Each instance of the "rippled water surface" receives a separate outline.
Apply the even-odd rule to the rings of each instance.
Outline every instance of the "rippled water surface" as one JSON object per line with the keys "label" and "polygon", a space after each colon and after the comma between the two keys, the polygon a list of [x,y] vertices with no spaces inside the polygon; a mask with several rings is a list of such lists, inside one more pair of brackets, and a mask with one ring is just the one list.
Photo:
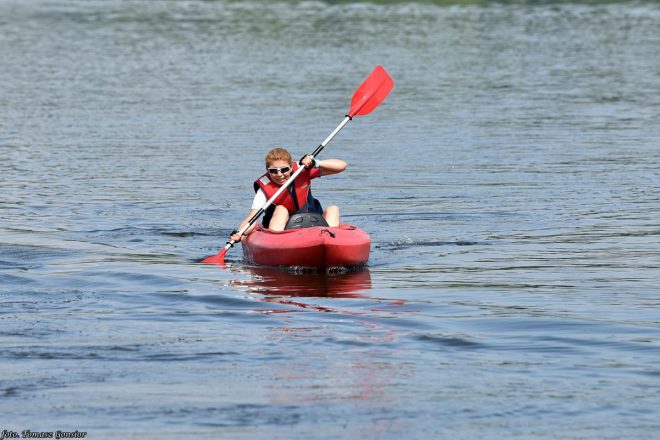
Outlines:
{"label": "rippled water surface", "polygon": [[[470,438],[649,439],[660,431],[660,119],[660,7],[654,2],[505,3],[417,2],[32,1],[4,0],[0,6],[0,431],[86,431],[88,438]],[[315,196],[340,206],[345,220],[370,232],[373,242],[370,264],[361,272],[313,274],[252,267],[242,262],[240,248],[231,249],[225,269],[196,263],[202,257],[216,252],[250,207],[252,180],[261,173],[264,152],[284,144],[298,157],[313,150],[343,118],[355,88],[376,64],[384,64],[396,81],[395,90],[375,113],[353,120],[322,153],[349,161],[347,172],[315,181]]]}

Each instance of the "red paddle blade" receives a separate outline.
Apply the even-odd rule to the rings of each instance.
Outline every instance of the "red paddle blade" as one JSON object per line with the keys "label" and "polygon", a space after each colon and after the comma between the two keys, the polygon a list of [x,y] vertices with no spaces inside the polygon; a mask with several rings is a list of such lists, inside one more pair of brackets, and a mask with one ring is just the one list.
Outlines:
{"label": "red paddle blade", "polygon": [[223,264],[224,262],[224,258],[227,252],[227,248],[223,248],[217,255],[208,257],[202,260],[201,263],[214,264]]}
{"label": "red paddle blade", "polygon": [[356,91],[352,98],[350,109],[348,115],[349,117],[365,115],[372,111],[382,102],[392,89],[394,85],[393,80],[383,67],[378,65],[365,80]]}

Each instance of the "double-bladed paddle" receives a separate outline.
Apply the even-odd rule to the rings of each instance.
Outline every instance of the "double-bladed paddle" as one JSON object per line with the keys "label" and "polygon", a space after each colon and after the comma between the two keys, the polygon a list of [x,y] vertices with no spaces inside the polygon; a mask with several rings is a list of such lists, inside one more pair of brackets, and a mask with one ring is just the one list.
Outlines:
{"label": "double-bladed paddle", "polygon": [[[346,124],[355,116],[360,116],[365,115],[373,111],[385,98],[389,93],[393,87],[394,83],[390,76],[382,66],[378,65],[358,88],[352,97],[350,109],[344,119],[322,143],[309,156],[315,158]],[[237,233],[242,236],[258,219],[265,211],[299,175],[306,167],[300,166],[297,170],[280,188],[249,220],[247,224],[238,231],[233,231],[231,235]],[[205,258],[200,262],[205,263],[224,263],[224,258],[228,250],[236,243],[230,238],[225,247],[216,255]]]}

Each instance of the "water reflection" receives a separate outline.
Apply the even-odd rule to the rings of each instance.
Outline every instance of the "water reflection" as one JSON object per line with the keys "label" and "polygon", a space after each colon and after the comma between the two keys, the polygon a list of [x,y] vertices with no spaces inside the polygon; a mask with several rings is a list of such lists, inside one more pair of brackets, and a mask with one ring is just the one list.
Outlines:
{"label": "water reflection", "polygon": [[363,297],[363,292],[371,289],[371,276],[367,267],[359,270],[339,273],[313,272],[292,272],[285,269],[248,266],[242,266],[238,268],[229,268],[232,272],[243,275],[247,274],[250,278],[246,280],[238,280],[231,283],[233,285],[246,287],[248,292],[271,296],[306,297],[330,297],[353,298]]}

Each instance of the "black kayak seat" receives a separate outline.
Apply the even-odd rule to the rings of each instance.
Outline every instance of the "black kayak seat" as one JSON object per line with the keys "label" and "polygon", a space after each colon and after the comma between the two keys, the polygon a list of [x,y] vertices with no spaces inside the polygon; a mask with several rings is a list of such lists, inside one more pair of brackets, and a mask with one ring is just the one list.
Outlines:
{"label": "black kayak seat", "polygon": [[295,214],[290,217],[285,227],[285,230],[291,229],[295,229],[311,227],[317,226],[328,227],[328,224],[320,213],[302,213],[298,214]]}

